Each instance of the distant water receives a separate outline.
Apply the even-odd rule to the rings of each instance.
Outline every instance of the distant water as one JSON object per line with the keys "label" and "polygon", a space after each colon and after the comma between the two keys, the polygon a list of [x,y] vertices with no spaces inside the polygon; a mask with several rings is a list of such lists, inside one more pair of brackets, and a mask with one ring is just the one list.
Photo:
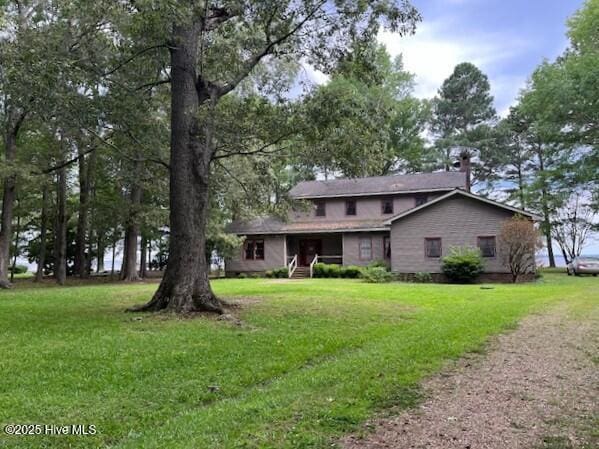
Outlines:
{"label": "distant water", "polygon": [[[546,254],[538,254],[536,257],[537,265],[545,267],[549,266],[549,262],[548,258]],[[18,264],[20,264],[28,266],[30,272],[36,272],[36,263],[30,263],[25,259],[18,258]],[[555,254],[555,258],[556,266],[561,267],[566,267],[565,261],[562,255]],[[122,258],[118,256],[115,259],[115,269],[119,270],[122,262]],[[105,269],[110,270],[111,263],[110,257],[105,257]],[[593,257],[599,257],[599,254],[585,254],[586,256]]]}
{"label": "distant water", "polygon": [[[542,255],[537,255],[536,259],[538,265],[546,267],[549,266],[549,260],[546,254],[540,254]],[[565,267],[566,265],[565,261],[563,256],[561,255],[554,254],[555,262],[557,267]],[[585,256],[592,257],[599,257],[599,255],[595,254],[585,254]]]}

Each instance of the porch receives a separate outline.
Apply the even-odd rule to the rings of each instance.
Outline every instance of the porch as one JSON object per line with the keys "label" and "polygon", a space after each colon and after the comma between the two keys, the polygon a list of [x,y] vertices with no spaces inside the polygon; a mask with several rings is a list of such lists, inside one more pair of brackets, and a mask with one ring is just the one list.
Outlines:
{"label": "porch", "polygon": [[343,237],[341,233],[339,234],[322,234],[288,235],[286,238],[286,250],[287,264],[291,263],[296,257],[297,267],[309,267],[315,260],[317,255],[317,262],[343,265]]}

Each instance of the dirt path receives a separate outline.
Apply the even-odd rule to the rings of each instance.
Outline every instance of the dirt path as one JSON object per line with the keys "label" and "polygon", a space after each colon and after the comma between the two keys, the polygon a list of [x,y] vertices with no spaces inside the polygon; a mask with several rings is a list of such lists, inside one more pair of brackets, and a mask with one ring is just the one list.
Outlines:
{"label": "dirt path", "polygon": [[570,318],[564,305],[547,313],[526,318],[515,331],[497,337],[490,345],[486,354],[462,359],[449,369],[425,382],[424,389],[428,399],[417,409],[407,411],[397,417],[375,421],[368,424],[363,436],[353,435],[345,438],[340,445],[346,449],[414,448],[473,449],[494,449],[541,448],[562,449],[599,447],[599,437],[596,429],[599,412],[599,320],[595,317]]}

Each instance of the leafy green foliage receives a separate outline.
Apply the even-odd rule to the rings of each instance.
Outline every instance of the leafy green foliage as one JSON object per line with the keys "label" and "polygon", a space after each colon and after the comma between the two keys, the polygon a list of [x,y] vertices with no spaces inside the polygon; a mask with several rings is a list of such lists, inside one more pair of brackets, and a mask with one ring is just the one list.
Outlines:
{"label": "leafy green foliage", "polygon": [[327,172],[340,172],[349,177],[387,174],[393,170],[412,171],[421,167],[425,146],[422,136],[429,113],[428,104],[412,97],[413,85],[413,75],[404,71],[401,57],[392,61],[384,47],[374,43],[356,42],[350,51],[333,72],[330,82],[315,89],[305,99],[305,129],[302,133],[302,141],[307,160],[317,169]]}
{"label": "leafy green foliage", "polygon": [[433,101],[433,111],[432,128],[437,137],[436,144],[443,165],[448,171],[458,155],[467,154],[472,158],[473,177],[474,181],[487,180],[493,172],[492,167],[496,166],[495,136],[490,125],[496,114],[493,104],[493,98],[490,93],[490,86],[487,76],[471,63],[461,63],[456,66],[451,76],[445,80],[439,90],[438,95]]}
{"label": "leafy green foliage", "polygon": [[272,270],[270,270],[265,273],[265,277],[270,278],[288,278],[288,268],[286,267],[283,267]]}
{"label": "leafy green foliage", "polygon": [[455,247],[450,249],[450,254],[442,258],[442,271],[451,282],[460,283],[470,283],[476,280],[484,270],[484,266],[481,254],[477,248],[465,247]]}
{"label": "leafy green foliage", "polygon": [[370,283],[385,283],[390,282],[394,280],[394,276],[386,267],[376,266],[369,266],[361,270],[361,277],[365,282]]}
{"label": "leafy green foliage", "polygon": [[419,283],[431,283],[433,279],[432,278],[431,274],[427,272],[419,272],[415,273],[413,278],[414,282]]}
{"label": "leafy green foliage", "polygon": [[383,260],[375,260],[371,262],[368,265],[369,268],[373,268],[377,267],[384,268],[388,270],[389,268],[389,264]]}
{"label": "leafy green foliage", "polygon": [[355,266],[342,266],[334,264],[316,263],[313,268],[313,277],[318,278],[357,278],[360,276],[361,272],[360,268]]}

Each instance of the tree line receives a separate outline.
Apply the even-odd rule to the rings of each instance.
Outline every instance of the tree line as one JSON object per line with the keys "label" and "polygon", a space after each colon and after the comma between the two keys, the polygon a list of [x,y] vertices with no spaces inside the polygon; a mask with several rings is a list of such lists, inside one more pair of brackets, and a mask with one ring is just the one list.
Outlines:
{"label": "tree line", "polygon": [[[38,264],[37,280],[48,274],[63,284],[68,274],[87,278],[94,271],[116,271],[104,264],[105,256],[122,251],[121,280],[134,280],[144,276],[149,267],[165,269],[161,286],[143,310],[222,310],[208,283],[211,253],[227,254],[241,243],[224,231],[229,221],[263,213],[284,215],[291,205],[287,192],[296,182],[317,177],[365,176],[453,169],[454,161],[466,154],[472,161],[472,187],[483,194],[506,196],[509,201],[544,215],[542,227],[550,252],[555,241],[568,258],[580,249],[580,231],[572,243],[572,227],[590,229],[597,206],[597,78],[598,0],[589,0],[569,22],[570,47],[559,59],[539,65],[507,118],[497,117],[487,76],[471,63],[459,64],[433,99],[424,100],[414,97],[414,76],[404,69],[401,57],[393,59],[375,39],[381,26],[400,35],[414,32],[421,16],[408,2],[298,1],[99,1],[33,0],[5,2],[0,17],[0,92],[2,132],[0,251],[0,286],[10,287],[10,270],[20,256]],[[306,66],[325,73],[329,80],[321,85],[305,82]]]}

